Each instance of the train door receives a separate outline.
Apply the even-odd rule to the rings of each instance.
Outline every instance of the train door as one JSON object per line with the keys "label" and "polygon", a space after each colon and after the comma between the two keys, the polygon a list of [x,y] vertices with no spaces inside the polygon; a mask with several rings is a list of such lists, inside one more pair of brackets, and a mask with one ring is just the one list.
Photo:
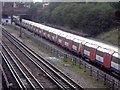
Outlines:
{"label": "train door", "polygon": [[52,34],[52,41],[55,41],[55,34]]}
{"label": "train door", "polygon": [[50,39],[52,42],[52,32],[50,32]]}
{"label": "train door", "polygon": [[65,38],[64,45],[66,48],[69,48],[69,40]]}
{"label": "train door", "polygon": [[104,56],[103,63],[104,67],[109,68],[111,67],[111,64],[112,54],[111,54],[104,52]]}
{"label": "train door", "polygon": [[45,37],[47,40],[48,35],[47,31],[44,31]]}
{"label": "train door", "polygon": [[94,48],[90,48],[90,59],[91,61],[95,61],[96,55],[96,49]]}
{"label": "train door", "polygon": [[81,43],[76,43],[76,53],[79,54],[81,52],[79,50],[81,46]]}
{"label": "train door", "polygon": [[70,39],[68,47],[71,52],[72,50],[72,41]]}
{"label": "train door", "polygon": [[85,55],[84,54],[84,46],[85,45],[81,44],[80,51],[81,56]]}
{"label": "train door", "polygon": [[52,40],[56,43],[57,43],[58,37],[58,35],[56,34],[54,34],[54,40]]}
{"label": "train door", "polygon": [[88,43],[83,41],[81,44],[80,49],[80,55],[83,56],[84,54],[84,52],[85,44]]}
{"label": "train door", "polygon": [[77,53],[77,44],[74,40],[72,43],[72,51]]}

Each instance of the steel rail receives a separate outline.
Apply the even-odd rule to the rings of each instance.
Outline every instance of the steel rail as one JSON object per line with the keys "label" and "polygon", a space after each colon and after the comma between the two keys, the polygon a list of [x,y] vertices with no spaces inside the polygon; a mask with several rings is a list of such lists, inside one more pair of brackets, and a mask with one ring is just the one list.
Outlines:
{"label": "steel rail", "polygon": [[[15,70],[18,73],[18,70],[20,70],[21,73],[18,74],[22,74],[22,76],[24,76],[24,77],[28,82],[27,82],[27,85],[22,82],[22,83],[24,87],[27,90],[28,89],[29,90],[29,87],[31,87],[31,89],[33,88],[34,90],[36,90],[35,86],[32,83],[28,77],[27,76],[23,71],[16,62],[7,49],[6,49],[5,46],[2,44],[3,49],[6,51],[7,54],[9,55],[10,58],[11,58],[11,60],[14,60],[13,63],[10,62],[10,60],[8,61],[12,68],[16,68],[14,67],[15,65],[17,68],[18,69],[17,71]],[[29,82],[29,87],[26,86],[28,85]],[[22,77],[19,75],[20,78]],[[14,63],[14,66],[13,66],[13,63]],[[3,51],[2,51],[3,52]],[[14,62],[15,61],[15,62]],[[22,81],[22,80],[21,81]]]}
{"label": "steel rail", "polygon": [[[31,59],[33,58],[29,58],[31,57],[24,52],[23,53],[23,49],[22,51],[21,48],[16,45],[15,45],[16,44],[12,42],[12,41],[9,42],[13,43],[22,53],[30,60],[40,69],[52,80],[53,80],[53,82],[57,84],[61,89],[67,89],[61,85],[58,80],[55,80],[52,75],[48,74],[48,72],[43,69],[40,65],[33,60]],[[9,38],[8,37],[8,39],[9,39]]]}
{"label": "steel rail", "polygon": [[5,58],[5,61],[9,66],[13,72],[14,73],[13,76],[14,74],[20,83],[23,89],[23,90],[27,90],[27,89],[23,82],[21,78],[18,74],[16,70],[15,70],[13,66],[9,61],[9,60],[5,54],[3,51],[2,54]]}
{"label": "steel rail", "polygon": [[[13,54],[13,55],[18,61],[20,63],[19,66],[21,66],[22,65],[26,70],[32,77],[38,85],[40,87],[40,89],[45,90],[45,88],[39,83],[39,81],[34,77],[34,75],[30,72],[30,70],[26,67],[25,64],[19,59],[18,56],[8,47],[8,45],[3,42],[5,46],[8,48],[8,50],[11,52],[11,54]],[[17,63],[14,61],[15,63]],[[20,64],[22,64],[20,65]]]}
{"label": "steel rail", "polygon": [[8,63],[8,59],[2,51],[1,54],[2,57],[9,69],[16,81],[18,85],[21,90],[24,90],[23,85],[21,85],[20,78],[12,68],[10,64]]}

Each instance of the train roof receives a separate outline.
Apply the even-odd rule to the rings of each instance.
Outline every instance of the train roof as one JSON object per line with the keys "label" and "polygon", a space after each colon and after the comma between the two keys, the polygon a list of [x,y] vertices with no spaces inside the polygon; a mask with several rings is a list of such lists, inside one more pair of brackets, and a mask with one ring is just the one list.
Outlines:
{"label": "train roof", "polygon": [[62,33],[62,31],[60,30],[54,29],[54,32],[53,33],[58,35]]}
{"label": "train roof", "polygon": [[115,57],[120,59],[120,54],[116,52],[112,55]]}
{"label": "train roof", "polygon": [[75,37],[74,42],[79,43],[83,42],[83,41],[77,38],[76,39]]}
{"label": "train roof", "polygon": [[108,53],[109,54],[113,54],[115,52],[112,50],[101,47],[97,47],[99,48],[97,50]]}
{"label": "train roof", "polygon": [[66,38],[68,36],[66,35],[70,35],[66,32],[62,32],[62,34],[61,32],[59,36]]}
{"label": "train roof", "polygon": [[91,47],[96,49],[100,46],[90,43],[86,43],[85,45],[89,47]]}
{"label": "train roof", "polygon": [[70,36],[70,34],[65,38],[67,39],[74,40],[75,39],[75,35],[71,34]]}

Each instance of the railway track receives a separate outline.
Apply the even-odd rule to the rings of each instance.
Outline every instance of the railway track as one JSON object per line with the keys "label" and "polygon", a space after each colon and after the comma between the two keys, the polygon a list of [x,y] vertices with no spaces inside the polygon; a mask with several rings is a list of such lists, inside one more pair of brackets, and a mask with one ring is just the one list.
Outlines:
{"label": "railway track", "polygon": [[5,57],[9,57],[9,61],[7,58],[7,60],[9,64],[12,68],[12,71],[13,69],[15,73],[18,78],[17,78],[21,84],[23,89],[29,89],[27,90],[32,89],[36,89],[41,87],[42,90],[42,86],[40,86],[36,79],[35,79],[33,75],[31,75],[29,70],[26,70],[28,69],[20,64],[18,64],[18,61],[17,63],[15,59],[18,57],[16,57],[11,55],[10,53],[4,45],[2,45],[3,49],[3,53],[2,51],[3,55],[5,55]]}
{"label": "railway track", "polygon": [[[43,72],[41,70],[34,65],[33,65],[34,63],[33,62],[28,62],[29,60],[25,59],[25,57],[24,57],[24,61],[19,59],[19,57],[17,57],[17,55],[15,55],[15,53],[4,43],[4,46],[6,46],[9,49],[9,51],[11,51],[12,54],[13,54],[13,58],[15,56],[15,58],[17,58],[18,60],[16,60],[19,65],[20,66],[22,67],[22,70],[24,70],[24,68],[21,66],[21,63],[26,68],[27,71],[29,71],[30,74],[31,74],[31,76],[33,76],[33,77],[36,78],[36,81],[39,83],[39,82],[42,83],[42,85],[41,84],[42,88],[46,87],[50,85],[51,86],[51,88],[55,88],[55,85],[54,85],[55,83],[53,83],[53,81],[49,82],[49,80],[48,80],[49,78],[47,77],[47,74],[46,75],[44,74],[44,69]],[[32,66],[33,70],[30,71],[27,68],[31,69]],[[23,58],[24,54],[22,55],[22,53],[20,53],[21,54],[20,56],[22,56],[22,58],[21,59]],[[23,64],[22,61],[27,63]],[[38,73],[35,73],[35,71],[40,73],[39,74]],[[33,76],[33,74],[36,74]],[[37,85],[37,84],[34,84],[34,85]],[[36,88],[39,88],[39,87],[36,87]],[[31,60],[28,56],[29,59]],[[15,49],[14,47],[13,49]],[[28,66],[30,66],[29,68]],[[36,70],[34,71],[34,69]],[[30,72],[32,72],[32,74]],[[39,74],[41,75],[39,76]],[[36,77],[34,77],[35,75]],[[38,77],[40,77],[39,79]],[[50,87],[48,87],[49,89]],[[28,64],[28,63],[30,63]],[[38,80],[40,80],[38,81]],[[25,61],[26,60],[26,61]],[[27,67],[26,66],[27,66]],[[41,81],[41,82],[40,81]],[[40,84],[39,84],[40,85]],[[43,86],[42,85],[43,85]],[[58,89],[59,89],[59,88]]]}
{"label": "railway track", "polygon": [[[6,85],[7,83],[7,87],[3,87],[3,89],[10,88],[11,84],[13,88],[18,88],[18,86],[21,90],[22,88],[22,87],[20,83],[19,82],[18,76],[17,76],[11,66],[8,61],[8,58],[4,55],[6,54],[1,53],[2,61],[2,73],[5,79],[6,82],[7,80]],[[5,72],[6,71],[8,72]],[[13,83],[14,83],[14,84],[13,85]]]}
{"label": "railway track", "polygon": [[[29,84],[31,81],[32,85],[31,83],[32,88],[36,89],[38,86],[42,88],[40,89],[45,89],[43,85],[45,84],[41,84],[45,82],[36,81],[41,79],[39,77],[40,75],[41,77],[41,73],[42,73],[43,77],[45,74],[45,77],[49,78],[49,79],[52,84],[55,88],[64,89],[69,89],[74,90],[72,89],[82,90],[83,88],[71,79],[57,68],[55,67],[47,61],[42,57],[37,54],[14,37],[5,30],[3,30],[3,36],[7,39],[5,43],[5,38],[4,41],[3,40],[4,44],[5,45],[2,45],[4,49],[4,53],[5,51],[8,56],[7,57],[11,55],[12,60],[10,61],[15,64],[16,62],[16,66],[18,65],[20,70],[20,67],[24,72],[28,72],[25,74],[30,78],[32,78],[30,82],[28,78],[28,80],[25,81],[28,81]],[[29,61],[29,65],[31,65],[33,69],[34,69],[38,72],[39,71],[40,73],[37,73],[35,74],[39,76],[34,76],[31,72],[34,70],[29,70],[27,64]],[[30,60],[26,60],[26,59],[23,61],[23,59],[19,57],[24,55],[24,56],[28,59]],[[21,52],[19,56],[15,53],[14,53],[15,51],[18,52],[18,51]],[[44,80],[47,82],[45,79],[46,78],[41,78]],[[32,83],[32,79],[34,80],[33,82],[35,83]],[[9,55],[7,51],[9,50]],[[16,46],[16,50],[13,50],[15,49],[15,48]],[[10,42],[11,45],[9,45]],[[21,63],[24,62],[26,63]],[[9,43],[8,42],[9,40]],[[14,45],[14,48],[13,47]],[[30,77],[31,76],[33,77]]]}

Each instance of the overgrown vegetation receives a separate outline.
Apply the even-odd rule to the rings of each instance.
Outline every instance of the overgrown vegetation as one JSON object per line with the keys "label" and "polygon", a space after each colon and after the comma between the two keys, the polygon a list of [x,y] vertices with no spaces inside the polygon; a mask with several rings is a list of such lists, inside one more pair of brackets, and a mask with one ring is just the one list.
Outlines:
{"label": "overgrown vegetation", "polygon": [[[82,3],[72,3],[68,2],[70,3],[50,3],[47,9],[46,11],[46,8],[43,12],[43,8],[42,8],[38,6],[39,4],[37,3],[33,4],[32,8],[32,15],[34,16],[34,20],[41,23],[47,23],[61,26],[65,26],[75,30],[76,28],[80,32],[86,33],[94,37],[95,37],[100,34],[106,32],[119,25],[120,25],[120,2],[116,3]],[[38,7],[39,9],[41,8],[41,12],[36,12],[38,11]],[[37,14],[37,18],[36,16]],[[36,8],[33,8],[34,7]]]}
{"label": "overgrown vegetation", "polygon": [[95,37],[101,40],[106,41],[109,43],[113,43],[111,44],[118,45],[120,48],[120,27],[116,27],[118,28],[115,28],[103,34],[97,35],[99,36]]}

